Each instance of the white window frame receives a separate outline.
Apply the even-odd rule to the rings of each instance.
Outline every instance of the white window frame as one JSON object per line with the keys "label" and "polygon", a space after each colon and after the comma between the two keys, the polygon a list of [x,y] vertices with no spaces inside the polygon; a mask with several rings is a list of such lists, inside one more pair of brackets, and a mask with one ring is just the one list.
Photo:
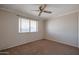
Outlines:
{"label": "white window frame", "polygon": [[[28,19],[29,20],[29,32],[22,32],[21,29],[22,31],[21,26],[21,18],[24,19],[22,18],[24,17],[19,17],[19,33],[30,33],[31,32],[32,34],[31,29],[31,21],[36,21],[36,31],[34,32],[38,32],[38,22],[39,21],[35,20]],[[28,18],[24,18],[25,19],[26,19]]]}

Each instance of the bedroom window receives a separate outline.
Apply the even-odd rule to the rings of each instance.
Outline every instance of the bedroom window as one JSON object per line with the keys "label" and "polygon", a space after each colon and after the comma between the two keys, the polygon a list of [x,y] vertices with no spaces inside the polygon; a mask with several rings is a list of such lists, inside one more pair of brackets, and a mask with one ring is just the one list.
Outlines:
{"label": "bedroom window", "polygon": [[19,31],[20,33],[27,32],[37,32],[38,30],[38,21],[34,20],[32,20],[24,18],[19,18]]}

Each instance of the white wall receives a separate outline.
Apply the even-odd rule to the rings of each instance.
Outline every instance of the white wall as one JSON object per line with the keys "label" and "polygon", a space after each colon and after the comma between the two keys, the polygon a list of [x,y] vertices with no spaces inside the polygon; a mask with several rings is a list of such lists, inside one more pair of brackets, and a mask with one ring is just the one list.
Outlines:
{"label": "white wall", "polygon": [[77,13],[73,13],[71,14],[66,15],[56,18],[52,19],[47,21],[46,26],[46,32],[47,30],[46,37],[47,39],[56,41],[62,43],[67,44],[73,46],[78,47],[78,34],[77,36],[78,32],[77,34],[78,30],[78,26],[77,28],[78,22],[77,24],[78,18],[78,14]]}
{"label": "white wall", "polygon": [[43,25],[43,21],[39,21],[38,24],[38,32],[36,33],[18,33],[18,16],[17,16],[14,14],[4,11],[0,10],[0,50],[3,49],[9,48],[12,47],[26,43],[31,42],[36,40],[43,39],[43,33],[44,35],[43,30],[44,32],[43,27],[44,29]]}
{"label": "white wall", "polygon": [[78,14],[78,49],[79,47],[79,12]]}

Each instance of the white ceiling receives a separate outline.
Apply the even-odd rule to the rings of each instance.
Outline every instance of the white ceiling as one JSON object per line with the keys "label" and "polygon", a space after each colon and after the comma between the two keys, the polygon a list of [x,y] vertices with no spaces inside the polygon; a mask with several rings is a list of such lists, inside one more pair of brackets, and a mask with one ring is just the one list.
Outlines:
{"label": "white ceiling", "polygon": [[40,17],[44,19],[48,19],[54,17],[65,14],[70,12],[74,12],[79,10],[79,4],[47,4],[46,10],[52,11],[52,14],[44,13],[43,12],[41,16],[38,16],[38,12],[36,11],[32,11],[34,10],[38,10],[38,7],[41,5],[37,4],[2,4],[1,3],[0,8],[10,9],[10,10],[22,12],[28,14],[38,17]]}

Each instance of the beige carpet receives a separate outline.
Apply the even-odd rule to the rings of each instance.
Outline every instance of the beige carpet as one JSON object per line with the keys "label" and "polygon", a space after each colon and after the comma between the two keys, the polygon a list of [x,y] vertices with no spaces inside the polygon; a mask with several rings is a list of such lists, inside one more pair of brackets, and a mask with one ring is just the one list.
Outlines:
{"label": "beige carpet", "polygon": [[66,45],[52,41],[48,40],[40,40],[30,43],[22,45],[8,49],[1,51],[3,52],[7,52],[12,55],[72,55],[79,54],[79,49],[77,48]]}

